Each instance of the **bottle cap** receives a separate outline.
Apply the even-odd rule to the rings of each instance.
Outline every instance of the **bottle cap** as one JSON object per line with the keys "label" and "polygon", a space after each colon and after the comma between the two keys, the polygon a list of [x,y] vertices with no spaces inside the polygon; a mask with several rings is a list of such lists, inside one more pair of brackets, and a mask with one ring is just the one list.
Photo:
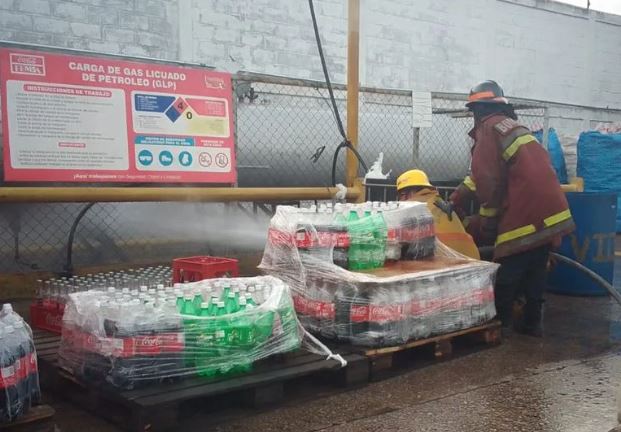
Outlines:
{"label": "bottle cap", "polygon": [[201,309],[205,309],[209,308],[209,303],[207,302],[202,302],[201,305]]}

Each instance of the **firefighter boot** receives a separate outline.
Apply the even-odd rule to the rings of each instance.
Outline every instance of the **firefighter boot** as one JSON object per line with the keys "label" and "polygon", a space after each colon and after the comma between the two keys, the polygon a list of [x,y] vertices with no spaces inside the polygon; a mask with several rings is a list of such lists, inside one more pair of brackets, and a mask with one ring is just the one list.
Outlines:
{"label": "firefighter boot", "polygon": [[535,337],[543,337],[543,302],[530,300],[525,303],[523,310],[523,319],[518,329],[519,333]]}

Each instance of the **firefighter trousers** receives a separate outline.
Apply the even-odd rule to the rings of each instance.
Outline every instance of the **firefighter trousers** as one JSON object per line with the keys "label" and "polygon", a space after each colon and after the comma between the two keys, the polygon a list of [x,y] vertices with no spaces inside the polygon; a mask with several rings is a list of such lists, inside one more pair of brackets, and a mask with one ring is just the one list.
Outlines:
{"label": "firefighter trousers", "polygon": [[541,328],[543,296],[546,287],[547,267],[550,249],[549,244],[532,250],[498,259],[500,266],[497,275],[495,289],[495,303],[498,317],[504,327],[511,327],[513,323],[513,306],[515,299],[522,294],[526,301],[523,311],[523,327],[530,329]]}

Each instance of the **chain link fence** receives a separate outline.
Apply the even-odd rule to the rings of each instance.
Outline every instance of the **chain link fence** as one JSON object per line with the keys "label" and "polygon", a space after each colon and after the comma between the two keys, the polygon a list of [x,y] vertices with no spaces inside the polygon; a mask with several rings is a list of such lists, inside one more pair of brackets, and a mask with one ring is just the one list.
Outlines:
{"label": "chain link fence", "polygon": [[[71,267],[100,266],[111,264],[135,265],[170,261],[173,257],[200,254],[232,255],[245,250],[262,251],[271,209],[260,204],[129,203],[98,203],[93,206],[76,225],[71,257],[68,252],[70,232],[85,204],[34,204],[4,205],[0,207],[0,273],[43,271],[61,272]],[[335,148],[342,141],[325,83],[251,74],[239,74],[234,82],[237,157],[240,186],[327,186],[331,184],[332,160]],[[408,91],[362,88],[360,94],[359,123],[359,150],[368,167],[383,153],[383,168],[394,179],[406,169],[423,168],[437,184],[451,184],[460,181],[468,171],[471,142],[467,134],[473,122],[464,109],[465,95],[432,94],[432,127],[423,129],[413,129],[412,93]],[[521,120],[533,130],[544,126],[545,107],[520,104],[518,110]],[[335,85],[334,93],[344,126],[347,120],[345,86]],[[336,181],[343,182],[346,152],[342,151],[338,159]]]}
{"label": "chain link fence", "polygon": [[[333,153],[338,144],[342,141],[325,84],[321,82],[251,74],[243,74],[236,79],[237,106],[236,110],[239,186],[322,186],[330,184]],[[362,88],[359,97],[359,152],[368,167],[383,153],[383,168],[395,178],[406,169],[419,168],[425,170],[433,181],[445,183],[457,182],[467,174],[469,167],[471,140],[467,133],[472,127],[472,118],[465,109],[466,94],[432,93],[432,125],[428,128],[413,128],[412,92],[408,91],[368,88]],[[541,129],[545,122],[545,106],[514,100],[521,121],[532,130]],[[334,94],[344,126],[346,123],[346,92],[344,86],[335,85]],[[344,177],[345,151],[338,158],[336,179],[341,182]],[[311,159],[322,148],[323,152],[315,163]]]}

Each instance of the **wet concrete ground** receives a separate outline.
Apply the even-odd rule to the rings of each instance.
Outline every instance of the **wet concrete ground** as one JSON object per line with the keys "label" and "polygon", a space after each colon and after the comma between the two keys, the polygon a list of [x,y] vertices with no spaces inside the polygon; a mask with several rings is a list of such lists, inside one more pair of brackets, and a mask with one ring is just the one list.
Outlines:
{"label": "wet concrete ground", "polygon": [[[214,430],[221,432],[254,431],[306,432],[311,431],[345,432],[380,431],[608,431],[617,425],[616,395],[621,383],[621,308],[607,298],[591,298],[548,295],[545,318],[545,338],[539,339],[522,336],[513,336],[497,347],[469,353],[443,362],[426,364],[415,363],[392,376],[357,389],[338,390],[320,383],[307,383],[291,389],[286,401],[278,406],[265,411],[229,410],[219,415],[196,415],[185,419],[178,429],[183,431]],[[49,402],[57,409],[56,424],[61,431],[113,432],[119,429],[59,400],[50,398]]]}

